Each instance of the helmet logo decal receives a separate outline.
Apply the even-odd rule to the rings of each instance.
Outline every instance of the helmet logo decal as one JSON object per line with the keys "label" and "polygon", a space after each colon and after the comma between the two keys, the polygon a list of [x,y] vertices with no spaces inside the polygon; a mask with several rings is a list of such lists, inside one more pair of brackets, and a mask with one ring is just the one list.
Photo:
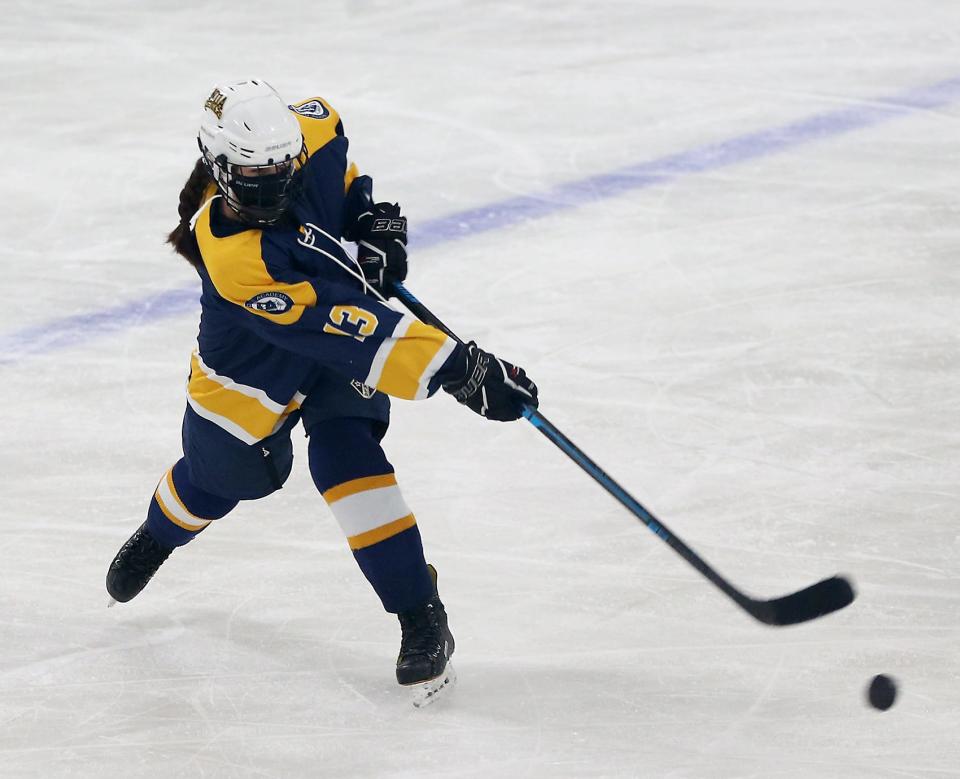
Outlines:
{"label": "helmet logo decal", "polygon": [[284,293],[270,291],[257,294],[245,302],[246,307],[269,314],[280,314],[284,313],[292,308],[294,304],[292,299]]}
{"label": "helmet logo decal", "polygon": [[303,116],[316,119],[324,119],[330,116],[330,111],[321,101],[314,99],[300,104],[296,106],[290,106],[291,110]]}
{"label": "helmet logo decal", "polygon": [[222,115],[225,103],[227,98],[216,87],[206,101],[204,108],[212,111],[218,119],[222,119]]}

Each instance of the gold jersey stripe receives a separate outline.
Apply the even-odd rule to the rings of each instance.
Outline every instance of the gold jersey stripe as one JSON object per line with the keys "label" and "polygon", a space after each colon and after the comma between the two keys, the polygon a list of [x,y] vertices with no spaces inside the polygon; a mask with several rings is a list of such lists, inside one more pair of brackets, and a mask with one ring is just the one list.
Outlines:
{"label": "gold jersey stripe", "polygon": [[355,179],[360,175],[358,167],[355,162],[350,162],[344,178],[344,191],[347,192]]}
{"label": "gold jersey stripe", "polygon": [[255,440],[261,440],[274,432],[279,422],[301,405],[296,397],[280,412],[267,408],[256,398],[235,389],[230,388],[208,376],[204,371],[195,352],[191,358],[191,373],[187,388],[190,398],[198,405],[218,416],[225,418],[239,427]]}
{"label": "gold jersey stripe", "polygon": [[299,108],[311,102],[319,102],[328,110],[328,116],[321,118],[313,116],[306,116],[295,111],[292,112],[299,124],[307,149],[308,156],[312,156],[315,152],[337,137],[336,129],[340,119],[338,114],[323,98],[313,97],[295,104],[292,108]]}
{"label": "gold jersey stripe", "polygon": [[[210,207],[203,210],[196,223],[195,232],[205,267],[215,288],[222,298],[272,322],[286,325],[296,323],[303,314],[304,307],[316,305],[316,293],[312,285],[306,281],[290,284],[275,280],[270,274],[261,254],[261,230],[248,229],[233,235],[221,238],[214,236],[210,227],[210,209],[220,207],[219,201],[214,201]],[[292,301],[293,305],[283,313],[269,313],[245,304],[259,294],[272,292],[284,295]],[[216,194],[216,184],[211,184],[204,196],[205,200]]]}
{"label": "gold jersey stripe", "polygon": [[361,492],[397,485],[395,474],[386,474],[359,478],[342,483],[327,490],[323,493],[323,498],[328,504],[332,504],[342,499]]}
{"label": "gold jersey stripe", "polygon": [[423,376],[436,355],[447,342],[448,338],[444,333],[435,328],[418,321],[413,321],[403,336],[395,342],[387,357],[380,376],[375,387],[391,396],[412,400],[417,398],[421,383],[426,384],[430,377]]}
{"label": "gold jersey stripe", "polygon": [[371,546],[396,535],[416,525],[414,514],[409,514],[404,517],[366,532],[348,538],[349,545],[352,550],[356,550]]}
{"label": "gold jersey stripe", "polygon": [[[298,122],[307,148],[307,155],[311,155],[337,137],[337,124],[341,121],[338,113],[322,98],[316,97],[296,103],[292,108],[299,108],[306,104],[317,101],[323,104],[328,111],[330,115],[322,119],[303,115],[293,110],[294,115]],[[344,177],[344,192],[347,192],[354,179],[359,175],[359,169],[355,163],[349,162]]]}

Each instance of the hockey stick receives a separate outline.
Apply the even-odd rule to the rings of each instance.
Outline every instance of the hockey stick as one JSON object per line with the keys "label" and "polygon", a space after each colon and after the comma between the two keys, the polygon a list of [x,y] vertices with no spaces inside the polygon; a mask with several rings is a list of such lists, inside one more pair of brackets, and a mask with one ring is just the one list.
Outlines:
{"label": "hockey stick", "polygon": [[[672,549],[752,617],[766,625],[781,626],[806,622],[839,610],[853,602],[855,593],[850,581],[841,575],[828,578],[799,591],[772,600],[761,600],[750,597],[736,588],[680,539],[561,432],[535,408],[526,405],[523,416]],[[436,327],[458,342],[463,342],[398,281],[392,285],[392,291],[414,315],[423,321]]]}

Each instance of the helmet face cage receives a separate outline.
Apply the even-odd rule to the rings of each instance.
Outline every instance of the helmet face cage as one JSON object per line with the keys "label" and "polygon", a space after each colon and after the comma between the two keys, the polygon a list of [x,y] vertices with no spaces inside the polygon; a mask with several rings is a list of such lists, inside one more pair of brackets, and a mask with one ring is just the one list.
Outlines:
{"label": "helmet face cage", "polygon": [[299,152],[293,159],[287,154],[284,160],[261,165],[242,165],[229,162],[223,153],[214,158],[209,149],[201,146],[204,161],[217,184],[219,192],[233,211],[246,223],[266,226],[276,223],[288,209],[302,188],[302,179],[298,174],[308,158],[304,141]]}

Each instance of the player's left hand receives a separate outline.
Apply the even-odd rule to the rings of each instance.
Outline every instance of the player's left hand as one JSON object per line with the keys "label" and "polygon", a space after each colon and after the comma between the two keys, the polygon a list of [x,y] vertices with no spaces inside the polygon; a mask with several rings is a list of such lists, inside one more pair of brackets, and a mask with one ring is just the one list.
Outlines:
{"label": "player's left hand", "polygon": [[399,205],[383,202],[374,204],[357,219],[356,232],[358,247],[358,262],[368,283],[384,295],[388,295],[390,284],[395,281],[401,282],[406,278],[408,269],[406,248],[407,238],[407,219],[401,215]]}

